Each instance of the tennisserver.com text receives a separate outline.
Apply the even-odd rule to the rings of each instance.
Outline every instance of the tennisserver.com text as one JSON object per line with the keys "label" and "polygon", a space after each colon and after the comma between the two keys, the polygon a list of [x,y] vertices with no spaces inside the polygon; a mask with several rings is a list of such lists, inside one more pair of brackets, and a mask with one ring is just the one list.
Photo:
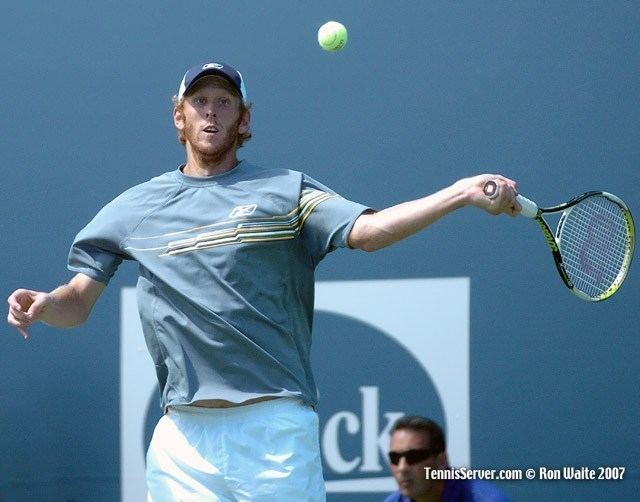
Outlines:
{"label": "tennisserver.com text", "polygon": [[519,480],[526,479],[531,480],[535,479],[544,480],[623,480],[626,467],[596,467],[595,468],[583,467],[573,467],[553,468],[543,467],[523,469],[480,469],[462,468],[434,469],[430,467],[425,467],[425,478],[431,480],[469,480],[473,479],[486,480]]}

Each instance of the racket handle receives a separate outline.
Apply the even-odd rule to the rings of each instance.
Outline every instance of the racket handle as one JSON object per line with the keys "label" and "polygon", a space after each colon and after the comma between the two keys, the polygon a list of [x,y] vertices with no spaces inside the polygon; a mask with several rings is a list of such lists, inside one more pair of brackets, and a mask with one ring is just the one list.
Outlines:
{"label": "racket handle", "polygon": [[525,197],[519,194],[516,196],[516,200],[521,204],[522,208],[520,215],[529,218],[535,218],[538,213],[538,207],[536,203]]}
{"label": "racket handle", "polygon": [[[522,207],[520,214],[521,215],[528,218],[535,218],[538,213],[538,207],[536,203],[532,201],[521,195],[517,195],[516,198]],[[493,199],[497,197],[499,193],[498,186],[496,182],[492,180],[486,182],[483,188],[484,193],[488,198]]]}

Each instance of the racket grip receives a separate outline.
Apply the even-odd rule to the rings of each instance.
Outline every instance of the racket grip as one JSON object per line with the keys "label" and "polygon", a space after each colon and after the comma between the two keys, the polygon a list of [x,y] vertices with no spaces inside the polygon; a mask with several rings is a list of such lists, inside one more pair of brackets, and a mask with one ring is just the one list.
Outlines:
{"label": "racket grip", "polygon": [[520,214],[521,215],[528,218],[535,218],[538,213],[538,207],[536,203],[523,196],[518,193],[516,199],[522,207]]}

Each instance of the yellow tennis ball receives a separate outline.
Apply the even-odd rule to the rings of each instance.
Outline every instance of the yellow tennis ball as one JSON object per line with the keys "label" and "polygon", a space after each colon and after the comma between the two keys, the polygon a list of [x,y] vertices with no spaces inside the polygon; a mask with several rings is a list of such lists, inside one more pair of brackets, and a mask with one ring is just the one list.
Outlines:
{"label": "yellow tennis ball", "polygon": [[334,52],[343,49],[347,41],[347,28],[342,24],[335,21],[329,21],[321,26],[318,31],[318,44],[325,50]]}

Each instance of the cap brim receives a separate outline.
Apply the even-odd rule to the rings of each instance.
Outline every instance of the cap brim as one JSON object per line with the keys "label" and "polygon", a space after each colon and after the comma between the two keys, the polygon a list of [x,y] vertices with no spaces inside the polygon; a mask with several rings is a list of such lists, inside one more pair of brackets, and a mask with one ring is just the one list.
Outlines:
{"label": "cap brim", "polygon": [[242,79],[240,89],[236,82],[225,72],[219,69],[213,68],[209,68],[201,71],[192,79],[188,86],[185,86],[183,77],[178,96],[180,98],[187,94],[194,86],[198,81],[207,76],[218,76],[224,78],[232,87],[236,91],[243,101],[246,101],[246,94],[243,88],[244,84]]}

